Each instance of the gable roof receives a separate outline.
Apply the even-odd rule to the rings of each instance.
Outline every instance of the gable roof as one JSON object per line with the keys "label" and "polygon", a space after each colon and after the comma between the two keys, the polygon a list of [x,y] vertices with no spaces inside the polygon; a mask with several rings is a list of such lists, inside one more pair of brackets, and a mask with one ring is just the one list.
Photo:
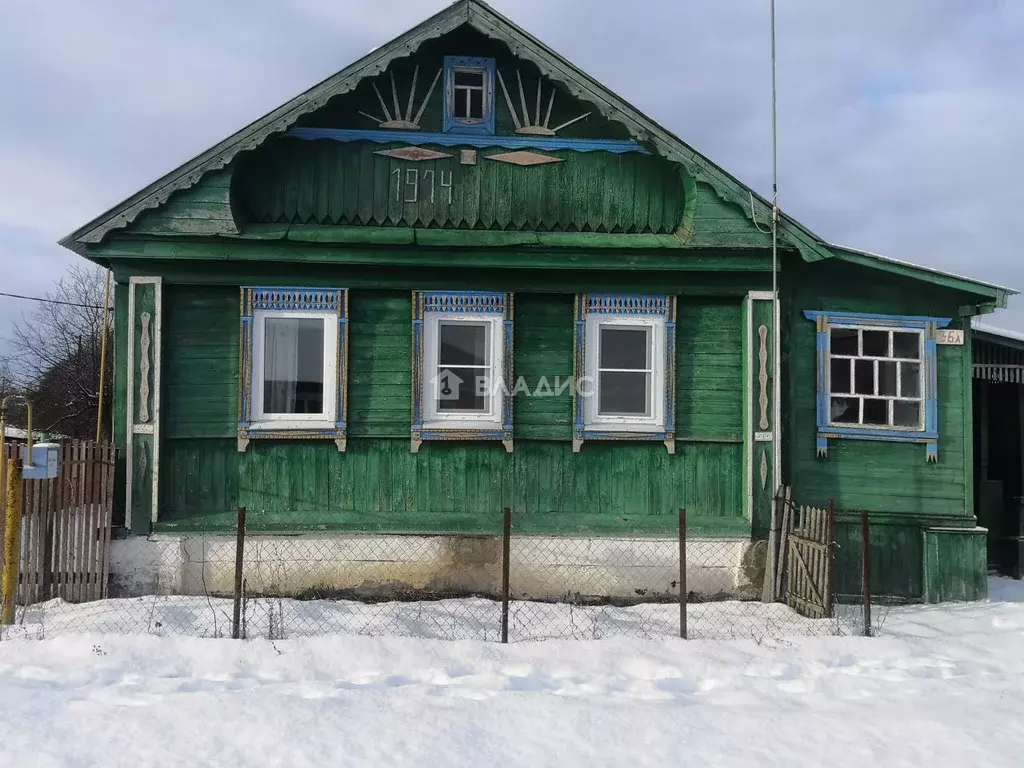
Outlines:
{"label": "gable roof", "polygon": [[1007,306],[1008,297],[1020,293],[1015,289],[962,276],[864,250],[833,244],[831,247],[837,258],[843,261],[873,268],[947,288],[984,297],[988,301],[983,301],[984,308],[990,311]]}
{"label": "gable roof", "polygon": [[[439,38],[464,25],[506,44],[514,55],[534,63],[542,73],[563,85],[572,95],[593,105],[603,116],[624,126],[632,137],[666,159],[682,164],[695,181],[706,182],[723,201],[734,204],[757,226],[771,221],[771,203],[619,96],[615,94],[481,0],[457,0],[453,4],[213,146],[60,240],[60,244],[84,256],[87,245],[99,243],[111,231],[128,226],[142,213],[166,203],[171,194],[196,184],[206,173],[225,167],[240,153],[257,148],[272,135],[287,131],[299,118],[324,106],[331,98],[353,91],[362,79],[382,74],[393,61],[413,55],[424,42]],[[1013,290],[846,247],[831,245],[794,219],[780,212],[779,245],[796,249],[806,261],[817,261],[833,257],[981,296],[982,311],[1004,307]]]}
{"label": "gable roof", "polygon": [[[771,203],[572,64],[481,0],[458,0],[452,5],[274,110],[159,179],[60,240],[60,244],[84,256],[87,245],[99,243],[111,231],[128,226],[144,211],[161,206],[173,193],[196,184],[205,173],[227,166],[239,153],[257,148],[271,135],[284,132],[302,116],[323,107],[332,97],[352,91],[362,79],[383,73],[393,60],[413,55],[422,43],[442,36],[465,24],[489,37],[504,42],[516,56],[534,63],[544,74],[566,87],[574,96],[590,103],[604,116],[623,125],[634,139],[643,143],[668,160],[681,163],[696,180],[707,182],[724,201],[739,205],[747,217],[758,223],[771,220]],[[831,257],[827,243],[790,217],[781,214],[779,231],[780,244],[797,249],[808,262]]]}

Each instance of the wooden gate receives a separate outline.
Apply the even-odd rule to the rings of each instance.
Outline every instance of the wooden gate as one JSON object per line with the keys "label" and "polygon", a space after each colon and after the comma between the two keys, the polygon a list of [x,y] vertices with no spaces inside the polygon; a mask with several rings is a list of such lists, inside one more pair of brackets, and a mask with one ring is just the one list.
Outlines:
{"label": "wooden gate", "polygon": [[798,507],[791,501],[791,491],[782,496],[782,530],[787,533],[782,539],[783,550],[779,559],[786,564],[786,579],[785,592],[787,604],[799,614],[812,618],[832,617],[833,601],[835,514],[831,501],[828,509],[805,506]]}
{"label": "wooden gate", "polygon": [[[23,487],[23,509],[20,542],[20,571],[17,603],[27,605],[58,597],[75,603],[103,598],[107,595],[115,454],[114,446],[83,441],[68,441],[61,444],[59,476],[52,480],[25,480]],[[14,457],[23,446],[8,444],[4,449],[4,469],[0,471],[2,481],[8,458]],[[0,534],[6,523],[0,514]],[[0,563],[4,555],[0,547]]]}

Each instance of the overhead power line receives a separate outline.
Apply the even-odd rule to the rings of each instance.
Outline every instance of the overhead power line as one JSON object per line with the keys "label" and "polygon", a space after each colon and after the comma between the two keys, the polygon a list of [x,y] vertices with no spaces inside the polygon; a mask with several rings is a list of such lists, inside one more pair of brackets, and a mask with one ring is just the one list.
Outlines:
{"label": "overhead power line", "polygon": [[[4,292],[0,292],[0,296],[43,303],[102,310],[103,306],[43,298],[16,294]],[[110,311],[114,308],[110,306]]]}

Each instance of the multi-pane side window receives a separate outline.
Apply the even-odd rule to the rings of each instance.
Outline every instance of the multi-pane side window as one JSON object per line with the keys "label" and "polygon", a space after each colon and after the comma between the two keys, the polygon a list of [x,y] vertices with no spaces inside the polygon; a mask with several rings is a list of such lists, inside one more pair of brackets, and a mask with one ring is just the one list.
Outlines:
{"label": "multi-pane side window", "polygon": [[924,430],[925,402],[924,380],[922,375],[923,353],[923,333],[919,330],[831,326],[829,333],[829,422],[838,425],[856,425],[914,430]]}
{"label": "multi-pane side window", "polygon": [[939,330],[951,324],[950,318],[804,310],[804,316],[816,324],[817,387],[816,406],[816,454],[827,458],[829,441],[833,439],[856,439],[925,444],[927,461],[938,461],[938,356]]}
{"label": "multi-pane side window", "polygon": [[239,448],[244,451],[250,439],[290,437],[335,439],[344,451],[346,435],[345,415],[347,327],[347,291],[343,289],[256,287],[242,287],[241,294],[239,417]]}
{"label": "multi-pane side window", "polygon": [[675,333],[676,297],[663,296],[601,294],[584,294],[577,297],[575,349],[576,366],[574,450],[579,450],[584,440],[642,439],[663,440],[670,451],[674,451]]}
{"label": "multi-pane side window", "polygon": [[512,293],[478,291],[454,292],[417,292],[413,293],[413,407],[411,437],[412,449],[415,453],[424,440],[501,440],[509,452],[512,448]]}
{"label": "multi-pane side window", "polygon": [[495,131],[495,61],[491,58],[476,57],[446,56],[444,62],[444,102],[443,131],[448,132],[493,135]]}

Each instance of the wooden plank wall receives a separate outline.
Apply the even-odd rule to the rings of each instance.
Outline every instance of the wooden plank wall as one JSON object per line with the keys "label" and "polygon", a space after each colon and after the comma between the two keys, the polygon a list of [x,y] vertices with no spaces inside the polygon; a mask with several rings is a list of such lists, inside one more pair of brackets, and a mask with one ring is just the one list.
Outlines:
{"label": "wooden plank wall", "polygon": [[[56,597],[72,602],[82,602],[104,598],[107,593],[114,484],[113,479],[115,448],[107,444],[96,445],[85,441],[68,441],[61,445],[59,477],[52,480],[26,480],[23,484],[23,506],[20,542],[20,572],[18,602],[23,605],[40,602]],[[4,447],[4,460],[15,456],[22,446],[9,444]]]}
{"label": "wooden plank wall", "polygon": [[[231,526],[236,505],[246,504],[255,526],[263,512],[271,523],[287,520],[347,529],[486,532],[503,506],[515,506],[520,526],[531,531],[658,531],[680,506],[688,507],[695,531],[749,536],[749,524],[742,518],[742,314],[740,300],[697,299],[681,302],[678,316],[677,399],[679,445],[673,457],[658,443],[586,443],[579,454],[572,454],[571,391],[544,398],[517,395],[515,406],[515,452],[509,457],[498,444],[424,444],[418,456],[409,453],[411,308],[409,292],[353,289],[350,299],[349,445],[344,455],[327,443],[272,443],[252,445],[244,455],[236,452],[238,288],[170,286],[165,297],[164,438],[161,466],[161,522],[178,530],[194,525]],[[541,377],[572,376],[573,296],[566,294],[516,294],[515,325],[515,372],[535,391]]]}

